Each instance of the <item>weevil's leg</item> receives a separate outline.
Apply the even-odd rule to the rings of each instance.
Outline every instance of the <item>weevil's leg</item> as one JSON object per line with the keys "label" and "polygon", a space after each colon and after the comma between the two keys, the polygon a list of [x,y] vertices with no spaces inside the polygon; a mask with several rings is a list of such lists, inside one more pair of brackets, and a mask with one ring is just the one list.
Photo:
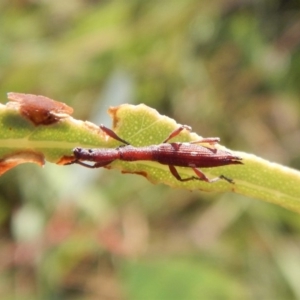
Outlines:
{"label": "weevil's leg", "polygon": [[212,145],[216,144],[216,143],[220,142],[220,138],[216,137],[211,137],[209,138],[203,138],[196,141],[191,141],[190,144],[204,143],[208,143]]}
{"label": "weevil's leg", "polygon": [[74,160],[73,162],[70,162],[64,165],[77,164],[78,164],[85,167],[90,168],[92,169],[97,168],[103,167],[111,163],[112,161],[113,163],[113,160],[104,162],[99,162],[95,163],[92,165],[86,163],[78,160]]}
{"label": "weevil's leg", "polygon": [[222,179],[226,180],[227,181],[232,184],[236,183],[233,181],[235,180],[233,180],[229,178],[224,176],[225,175],[220,175],[219,178]]}
{"label": "weevil's leg", "polygon": [[170,134],[162,143],[166,143],[171,139],[179,134],[182,130],[186,129],[186,130],[190,131],[193,129],[190,126],[186,125],[182,125],[176,129],[172,132]]}
{"label": "weevil's leg", "polygon": [[173,176],[178,180],[182,182],[193,180],[201,180],[200,178],[193,176],[186,178],[182,178],[179,174],[177,170],[173,165],[169,165],[169,169]]}
{"label": "weevil's leg", "polygon": [[221,175],[218,177],[211,179],[207,178],[205,174],[200,170],[196,168],[192,168],[195,173],[196,173],[200,180],[201,180],[211,183],[218,181],[221,179],[228,181],[228,182],[233,184],[235,182],[232,179],[228,178],[223,175]]}
{"label": "weevil's leg", "polygon": [[93,169],[96,168],[94,163],[94,165],[92,165],[79,161],[75,161],[72,163],[75,163],[85,167]]}
{"label": "weevil's leg", "polygon": [[215,182],[221,179],[223,179],[229,182],[230,183],[234,183],[233,180],[230,179],[222,175],[218,177],[211,179],[207,178],[205,174],[201,171],[199,169],[193,168],[192,168],[195,173],[196,173],[197,177],[193,176],[186,178],[181,178],[181,177],[176,169],[173,165],[169,165],[169,169],[173,176],[178,180],[182,182],[184,182],[192,180],[201,180],[206,182],[211,183]]}
{"label": "weevil's leg", "polygon": [[114,139],[119,141],[127,145],[131,145],[128,142],[122,139],[112,130],[101,124],[99,127],[108,135],[112,138],[114,138]]}
{"label": "weevil's leg", "polygon": [[[193,130],[192,129],[190,126],[186,125],[182,125],[176,129],[172,132],[171,133],[163,142],[163,143],[167,143],[169,140],[178,135],[181,131],[185,129],[189,131]],[[216,137],[210,137],[208,138],[202,138],[199,140],[190,142],[191,144],[202,143],[207,143],[212,144],[212,145],[217,143],[220,142],[220,138]]]}

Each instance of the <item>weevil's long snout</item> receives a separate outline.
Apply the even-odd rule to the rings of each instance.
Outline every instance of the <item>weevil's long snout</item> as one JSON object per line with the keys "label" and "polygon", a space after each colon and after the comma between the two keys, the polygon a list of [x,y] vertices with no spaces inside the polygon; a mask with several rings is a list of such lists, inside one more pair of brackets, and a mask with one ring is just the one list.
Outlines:
{"label": "weevil's long snout", "polygon": [[93,149],[88,149],[77,147],[73,149],[73,153],[77,161],[90,161],[98,163],[99,162],[103,162],[112,161],[120,158],[120,155],[118,149],[110,149],[102,148],[104,149],[99,148]]}

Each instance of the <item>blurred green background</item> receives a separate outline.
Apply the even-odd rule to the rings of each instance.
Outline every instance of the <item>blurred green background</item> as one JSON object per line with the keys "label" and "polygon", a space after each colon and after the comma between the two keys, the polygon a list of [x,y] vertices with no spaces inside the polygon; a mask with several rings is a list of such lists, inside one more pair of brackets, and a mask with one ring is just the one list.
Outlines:
{"label": "blurred green background", "polygon": [[[105,112],[109,106],[129,102],[135,104],[144,103],[173,118],[180,123],[190,125],[201,136],[219,136],[228,148],[245,151],[296,168],[300,168],[300,123],[300,3],[296,0],[264,0],[260,1],[218,0],[136,0],[118,1],[74,0],[70,1],[2,0],[0,4],[0,95],[4,104],[7,92],[41,94],[74,106],[74,118],[112,125]],[[47,163],[44,169],[26,163],[10,171],[0,179],[0,299],[98,299],[167,300],[220,299],[300,299],[300,220],[298,215],[275,206],[234,194],[211,194],[172,189],[162,185],[155,186],[137,175],[123,175],[116,171],[83,169],[77,166],[64,167]]]}

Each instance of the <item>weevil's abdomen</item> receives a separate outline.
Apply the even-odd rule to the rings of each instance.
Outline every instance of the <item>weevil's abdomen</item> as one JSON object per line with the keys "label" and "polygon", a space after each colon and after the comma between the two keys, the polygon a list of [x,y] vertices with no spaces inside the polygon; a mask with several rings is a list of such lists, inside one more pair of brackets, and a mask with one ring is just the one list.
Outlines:
{"label": "weevil's abdomen", "polygon": [[241,158],[234,156],[230,153],[222,150],[216,149],[212,149],[201,146],[196,144],[182,143],[173,143],[167,144],[168,143],[159,145],[154,151],[153,154],[152,159],[162,164],[169,165],[187,167],[198,167],[202,168],[209,167],[214,167],[233,164],[242,164]]}

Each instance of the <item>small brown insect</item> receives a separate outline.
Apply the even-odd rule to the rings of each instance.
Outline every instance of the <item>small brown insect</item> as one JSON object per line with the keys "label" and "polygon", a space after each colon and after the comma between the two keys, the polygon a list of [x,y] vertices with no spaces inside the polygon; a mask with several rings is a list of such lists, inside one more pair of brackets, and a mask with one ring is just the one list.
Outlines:
{"label": "small brown insect", "polygon": [[73,110],[72,108],[65,104],[51,99],[47,97],[39,95],[16,93],[10,92],[12,93],[8,93],[8,98],[13,104],[11,105],[17,106],[22,114],[29,119],[36,125],[49,125],[55,123],[60,119],[69,115],[72,114]]}
{"label": "small brown insect", "polygon": [[[126,141],[122,139],[113,131],[101,124],[100,128],[108,135],[124,144],[114,149],[90,149],[76,148],[72,150],[76,160],[71,163],[76,163],[89,168],[96,168],[103,167],[118,159],[124,161],[154,161],[164,165],[168,165],[171,174],[178,180],[183,182],[193,180],[201,180],[211,183],[223,179],[233,184],[233,180],[222,175],[213,179],[209,179],[199,168],[215,167],[234,164],[242,164],[242,158],[233,155],[225,150],[213,149],[196,144],[203,143],[215,144],[221,140],[218,138],[202,138],[202,140],[185,143],[176,142],[172,143],[168,143],[169,140],[178,135],[184,129],[191,131],[191,126],[183,125],[174,130],[161,144],[142,147],[136,147],[132,146]],[[197,176],[182,178],[177,171],[176,166],[192,168]],[[95,162],[93,165],[88,164],[83,161]]]}

